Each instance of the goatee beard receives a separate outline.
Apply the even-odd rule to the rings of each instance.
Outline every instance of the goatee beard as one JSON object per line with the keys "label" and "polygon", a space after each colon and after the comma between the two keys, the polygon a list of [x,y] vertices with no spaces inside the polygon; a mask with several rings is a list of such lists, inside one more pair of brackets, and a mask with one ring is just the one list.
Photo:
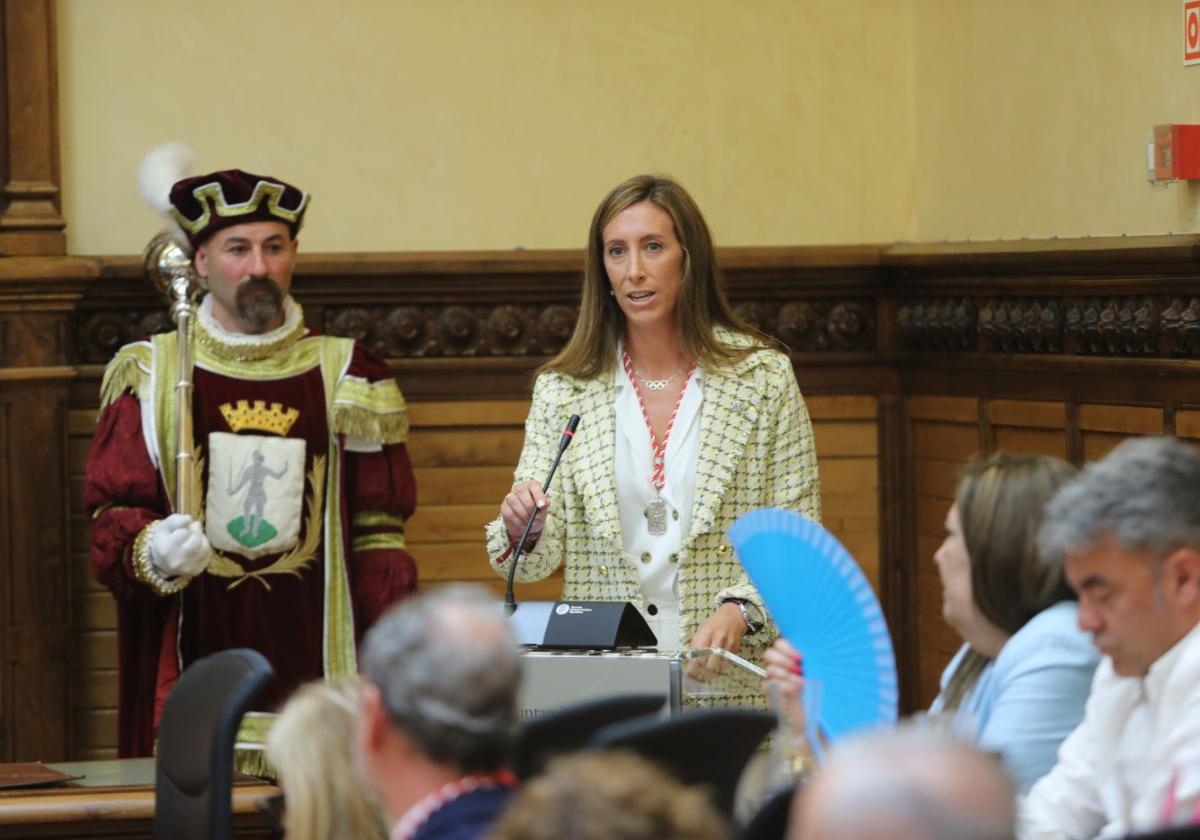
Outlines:
{"label": "goatee beard", "polygon": [[239,317],[252,327],[252,332],[259,333],[267,331],[279,318],[283,309],[284,294],[278,284],[271,277],[262,276],[250,278],[237,287],[235,301]]}

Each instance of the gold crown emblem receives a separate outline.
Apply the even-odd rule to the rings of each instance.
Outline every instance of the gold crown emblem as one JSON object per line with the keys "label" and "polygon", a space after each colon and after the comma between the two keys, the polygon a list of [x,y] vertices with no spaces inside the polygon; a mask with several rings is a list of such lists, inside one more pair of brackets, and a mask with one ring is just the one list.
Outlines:
{"label": "gold crown emblem", "polygon": [[292,426],[300,416],[299,410],[294,408],[284,408],[280,402],[271,403],[269,408],[264,400],[238,400],[236,404],[226,403],[220,405],[220,411],[234,433],[247,429],[259,430],[273,433],[286,437]]}

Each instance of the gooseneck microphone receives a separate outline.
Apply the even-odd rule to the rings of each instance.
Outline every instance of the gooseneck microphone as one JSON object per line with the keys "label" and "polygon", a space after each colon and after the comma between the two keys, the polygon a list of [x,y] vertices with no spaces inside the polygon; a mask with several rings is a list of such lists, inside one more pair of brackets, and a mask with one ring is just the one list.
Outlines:
{"label": "gooseneck microphone", "polygon": [[[526,524],[519,540],[513,550],[508,573],[504,606],[507,614],[512,615],[516,609],[516,604],[513,591],[515,574],[518,562],[522,554],[532,527],[542,509],[535,507]],[[580,419],[579,415],[571,415],[567,422],[560,439],[558,449],[543,486],[543,490],[548,492],[553,478],[563,454],[571,442],[579,424]]]}

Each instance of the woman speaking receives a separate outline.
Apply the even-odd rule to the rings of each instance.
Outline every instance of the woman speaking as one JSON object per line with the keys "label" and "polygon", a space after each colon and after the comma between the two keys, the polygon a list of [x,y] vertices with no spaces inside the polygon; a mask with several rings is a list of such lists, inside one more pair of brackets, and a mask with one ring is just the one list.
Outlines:
{"label": "woman speaking", "polygon": [[[761,599],[742,571],[724,533],[739,515],[763,506],[783,507],[820,520],[819,486],[811,425],[788,357],[734,314],[725,296],[708,227],[693,200],[679,184],[667,178],[639,175],[620,184],[601,202],[590,225],[579,319],[567,346],[538,373],[514,485],[487,531],[492,566],[502,575],[530,514],[541,509],[517,572],[518,581],[542,580],[564,563],[564,599],[631,601],[643,613],[664,650],[722,647],[757,660],[776,634],[767,624]],[[550,489],[539,486],[554,458],[563,424],[570,414],[580,414],[581,424]]]}

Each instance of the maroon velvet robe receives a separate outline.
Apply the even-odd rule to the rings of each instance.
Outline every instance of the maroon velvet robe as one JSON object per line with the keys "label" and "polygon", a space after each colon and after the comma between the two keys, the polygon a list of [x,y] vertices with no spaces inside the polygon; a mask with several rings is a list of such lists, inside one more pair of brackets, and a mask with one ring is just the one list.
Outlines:
{"label": "maroon velvet robe", "polygon": [[[143,438],[141,404],[128,390],[104,408],[100,416],[85,479],[85,505],[93,516],[91,559],[96,578],[112,592],[117,602],[119,667],[119,753],[121,757],[151,755],[161,704],[182,666],[210,653],[233,647],[251,647],[265,654],[276,674],[255,708],[274,712],[299,684],[322,676],[325,569],[324,529],[314,559],[296,575],[286,573],[232,580],[208,572],[197,577],[177,596],[160,596],[134,575],[132,545],[143,528],[171,512],[162,477],[153,463]],[[315,368],[285,379],[232,377],[199,367],[194,370],[194,438],[207,465],[208,433],[232,431],[218,407],[240,400],[278,402],[301,412],[286,437],[306,439],[305,472],[311,469],[316,455],[340,460],[341,533],[349,580],[356,643],[385,609],[416,588],[416,566],[407,551],[391,548],[352,549],[355,538],[398,531],[396,524],[352,525],[356,514],[372,512],[407,518],[415,509],[415,484],[405,444],[396,442],[374,452],[346,451],[344,436],[338,435],[336,451],[328,453],[330,417],[320,370]],[[391,376],[385,365],[357,344],[347,373],[374,382]],[[282,552],[253,559],[224,552],[248,573],[268,567]],[[301,521],[301,539],[307,530],[309,495],[306,491]]]}

